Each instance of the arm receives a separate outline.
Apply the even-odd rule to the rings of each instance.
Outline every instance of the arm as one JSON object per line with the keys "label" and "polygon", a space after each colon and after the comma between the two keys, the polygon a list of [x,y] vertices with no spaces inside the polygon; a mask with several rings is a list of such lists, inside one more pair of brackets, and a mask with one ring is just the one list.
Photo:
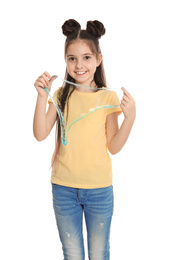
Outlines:
{"label": "arm", "polygon": [[50,80],[48,80],[52,77],[46,72],[38,78],[35,82],[35,86],[38,92],[37,102],[36,105],[33,123],[33,131],[35,138],[39,141],[41,141],[45,139],[49,134],[52,128],[56,121],[57,117],[57,113],[55,108],[53,104],[50,104],[47,113],[46,111],[46,107],[48,95],[47,94],[43,89],[43,88],[51,85],[54,79]]}
{"label": "arm", "polygon": [[108,150],[109,150],[111,154],[115,154],[119,152],[125,144],[128,138],[135,120],[136,114],[135,103],[133,99],[129,93],[123,87],[124,95],[120,105],[125,117],[120,129],[118,129],[118,113],[113,113],[107,116],[107,136]]}

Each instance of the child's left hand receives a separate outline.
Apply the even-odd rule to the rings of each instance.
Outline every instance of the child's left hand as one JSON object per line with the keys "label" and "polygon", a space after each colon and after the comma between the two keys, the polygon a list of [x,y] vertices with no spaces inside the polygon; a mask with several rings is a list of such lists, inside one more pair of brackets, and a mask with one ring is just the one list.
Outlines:
{"label": "child's left hand", "polygon": [[122,89],[124,93],[124,95],[121,101],[121,102],[120,106],[122,110],[125,117],[126,118],[133,122],[134,122],[136,115],[136,111],[135,102],[134,100],[128,91],[124,88],[122,88]]}

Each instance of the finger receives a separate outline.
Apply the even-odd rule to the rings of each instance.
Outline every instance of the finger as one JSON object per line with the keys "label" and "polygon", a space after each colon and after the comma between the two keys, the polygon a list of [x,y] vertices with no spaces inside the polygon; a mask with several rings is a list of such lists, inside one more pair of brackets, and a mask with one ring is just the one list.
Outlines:
{"label": "finger", "polygon": [[39,77],[38,84],[40,84],[41,83],[43,87],[47,87],[49,85],[49,81],[43,77],[41,77],[40,79]]}
{"label": "finger", "polygon": [[53,75],[49,81],[50,84],[52,84],[52,83],[57,77],[55,74],[54,77]]}
{"label": "finger", "polygon": [[121,102],[120,106],[123,112],[125,111],[125,107]]}
{"label": "finger", "polygon": [[128,96],[131,100],[132,98],[132,97],[128,91],[123,87],[122,86],[122,90],[124,94],[124,95]]}
{"label": "finger", "polygon": [[37,87],[44,88],[44,84],[38,80],[36,80],[34,85],[37,89]]}
{"label": "finger", "polygon": [[122,88],[122,90],[125,96],[126,94],[128,97],[129,93],[123,86]]}
{"label": "finger", "polygon": [[127,102],[123,100],[122,99],[121,104],[124,106],[128,105],[127,104]]}
{"label": "finger", "polygon": [[46,71],[42,74],[45,75],[47,78],[48,76],[49,81],[51,78],[50,74]]}
{"label": "finger", "polygon": [[39,85],[36,87],[44,89],[44,87],[40,85]]}
{"label": "finger", "polygon": [[48,78],[44,73],[41,78],[45,80],[43,81],[45,81],[47,86],[49,85],[49,79]]}
{"label": "finger", "polygon": [[58,78],[58,76],[56,75],[54,75],[50,78]]}
{"label": "finger", "polygon": [[129,102],[130,100],[130,98],[126,95],[124,95],[122,99],[123,100],[126,102]]}

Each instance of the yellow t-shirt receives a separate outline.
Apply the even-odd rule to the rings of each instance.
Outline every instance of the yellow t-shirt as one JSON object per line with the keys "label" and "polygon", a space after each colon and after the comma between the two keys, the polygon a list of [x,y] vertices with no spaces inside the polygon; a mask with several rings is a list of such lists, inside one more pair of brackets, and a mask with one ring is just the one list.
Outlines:
{"label": "yellow t-shirt", "polygon": [[[106,116],[114,112],[118,112],[121,113],[121,107],[115,107],[113,108],[101,108],[73,124],[68,133],[68,141],[67,145],[60,144],[59,149],[59,153],[52,168],[52,173],[51,182],[56,184],[76,188],[82,188],[86,189],[106,187],[112,185],[112,163],[107,149],[106,126]],[[68,122],[71,123],[82,115],[99,105],[114,105],[119,106],[120,103],[116,93],[117,92],[101,90],[96,92],[90,93],[81,92],[75,89],[70,97],[68,101]],[[56,101],[57,91],[55,91],[53,99]],[[66,108],[64,114],[66,116]]]}

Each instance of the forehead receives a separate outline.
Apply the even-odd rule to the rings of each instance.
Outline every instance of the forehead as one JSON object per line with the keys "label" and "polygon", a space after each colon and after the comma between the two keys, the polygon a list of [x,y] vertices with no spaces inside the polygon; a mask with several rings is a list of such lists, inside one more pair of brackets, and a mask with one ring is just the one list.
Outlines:
{"label": "forehead", "polygon": [[91,54],[93,53],[89,45],[86,41],[80,40],[78,40],[73,42],[68,46],[67,51],[67,55],[82,55],[86,53],[91,53]]}

